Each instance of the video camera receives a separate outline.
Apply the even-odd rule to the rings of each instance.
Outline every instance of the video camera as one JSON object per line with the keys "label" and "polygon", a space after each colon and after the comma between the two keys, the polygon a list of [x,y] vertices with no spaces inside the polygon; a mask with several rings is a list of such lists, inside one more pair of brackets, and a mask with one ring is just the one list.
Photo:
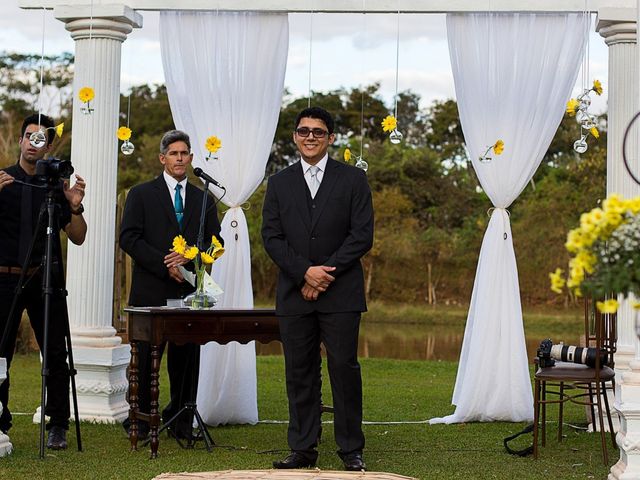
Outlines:
{"label": "video camera", "polygon": [[[580,364],[584,364],[590,367],[595,367],[598,354],[598,349],[591,347],[585,347],[569,346],[562,344],[554,345],[550,338],[542,341],[537,351],[537,356],[539,360],[539,366],[543,368],[555,366],[555,360],[566,362]],[[608,353],[602,348],[599,353],[600,361],[600,366],[608,364]]]}
{"label": "video camera", "polygon": [[58,186],[61,179],[65,179],[70,177],[75,172],[70,160],[61,160],[53,157],[51,158],[43,159],[36,161],[35,177],[40,181],[50,186]]}

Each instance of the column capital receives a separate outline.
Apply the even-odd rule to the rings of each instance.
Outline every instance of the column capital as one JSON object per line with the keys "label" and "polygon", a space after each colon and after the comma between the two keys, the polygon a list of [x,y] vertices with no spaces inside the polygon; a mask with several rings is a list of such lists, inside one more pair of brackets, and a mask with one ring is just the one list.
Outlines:
{"label": "column capital", "polygon": [[596,31],[605,39],[605,43],[609,46],[614,44],[623,43],[636,43],[636,10],[629,8],[615,8],[609,7],[600,9],[598,13],[596,25]]}
{"label": "column capital", "polygon": [[55,18],[66,23],[65,28],[71,33],[71,37],[75,40],[94,38],[104,38],[116,40],[123,42],[134,28],[142,28],[143,20],[141,15],[126,5],[104,5],[76,7],[66,6],[55,6],[54,11]]}

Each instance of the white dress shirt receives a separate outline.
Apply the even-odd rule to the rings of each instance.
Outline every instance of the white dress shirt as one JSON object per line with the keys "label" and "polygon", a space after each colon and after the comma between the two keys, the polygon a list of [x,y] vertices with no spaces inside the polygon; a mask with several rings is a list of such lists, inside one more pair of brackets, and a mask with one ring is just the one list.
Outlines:
{"label": "white dress shirt", "polygon": [[[321,184],[328,159],[328,154],[325,154],[323,158],[315,165],[318,169],[316,176],[319,185]],[[301,157],[301,164],[305,180],[310,191],[312,191],[311,184],[311,169],[312,165],[308,163],[303,159]]]}

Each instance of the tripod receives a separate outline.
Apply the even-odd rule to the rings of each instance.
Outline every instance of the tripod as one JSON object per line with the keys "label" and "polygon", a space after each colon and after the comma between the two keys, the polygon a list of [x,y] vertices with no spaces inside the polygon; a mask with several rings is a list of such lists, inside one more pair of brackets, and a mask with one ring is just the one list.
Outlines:
{"label": "tripod", "polygon": [[[42,353],[41,415],[40,422],[40,458],[44,458],[45,450],[45,420],[47,381],[49,375],[48,360],[48,351],[51,308],[51,302],[55,294],[54,283],[59,287],[59,294],[66,298],[67,293],[65,288],[64,275],[62,268],[62,253],[55,210],[56,206],[55,199],[56,185],[47,184],[46,186],[28,185],[34,188],[47,188],[46,199],[40,209],[36,226],[29,246],[16,289],[0,346],[0,356],[6,356],[7,349],[11,338],[17,333],[20,317],[15,315],[19,299],[25,286],[25,282],[34,248],[42,227],[44,214],[47,213],[46,239],[45,253],[40,268],[44,268],[42,292],[44,300],[44,311]],[[68,314],[66,299],[63,303],[63,325],[72,391],[77,445],[78,451],[82,451],[82,446],[75,379],[76,371],[74,366]],[[57,271],[53,272],[54,266],[53,259],[54,253],[57,259]]]}

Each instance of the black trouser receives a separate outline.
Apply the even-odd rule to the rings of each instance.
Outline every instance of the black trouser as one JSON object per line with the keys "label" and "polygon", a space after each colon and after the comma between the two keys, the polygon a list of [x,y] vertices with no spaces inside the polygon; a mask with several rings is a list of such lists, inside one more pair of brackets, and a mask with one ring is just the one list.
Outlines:
{"label": "black trouser", "polygon": [[[188,401],[196,399],[200,354],[200,346],[193,344],[177,345],[168,341],[167,364],[170,387],[170,403],[162,410],[162,419],[164,424],[171,419]],[[139,380],[138,395],[138,405],[141,413],[150,413],[150,390],[151,356],[150,344],[146,342],[138,342],[138,376]],[[180,417],[174,427],[177,431],[186,432],[190,431],[193,419],[187,414]],[[129,427],[128,419],[124,424],[125,428]],[[164,350],[163,344],[160,351],[161,357]]]}
{"label": "black trouser", "polygon": [[[65,339],[66,300],[57,290],[51,300],[47,351],[48,355],[47,364],[48,370],[45,414],[51,417],[47,428],[54,425],[68,429],[70,412],[69,389],[69,372]],[[25,308],[41,352],[44,346],[44,298],[42,294],[42,276],[38,273],[25,281],[24,288],[18,300],[17,307],[14,312],[14,318],[10,319],[12,326],[6,352],[0,352],[0,356],[5,355],[7,363],[7,378],[0,387],[0,400],[4,410],[0,416],[0,430],[7,432],[12,425],[12,417],[8,407],[10,379],[9,368],[13,357],[20,319]],[[4,333],[19,277],[17,274],[0,273],[0,337]]]}
{"label": "black trouser", "polygon": [[279,323],[285,358],[287,392],[289,403],[289,417],[288,442],[291,450],[300,452],[313,461],[317,456],[316,449],[321,420],[320,415],[321,389],[320,366],[320,341],[324,344],[327,354],[328,368],[332,392],[334,412],[334,430],[336,442],[341,456],[351,453],[361,453],[365,442],[362,430],[362,386],[360,366],[357,360],[357,354],[360,312],[326,313],[315,312],[301,316],[279,316]]}

